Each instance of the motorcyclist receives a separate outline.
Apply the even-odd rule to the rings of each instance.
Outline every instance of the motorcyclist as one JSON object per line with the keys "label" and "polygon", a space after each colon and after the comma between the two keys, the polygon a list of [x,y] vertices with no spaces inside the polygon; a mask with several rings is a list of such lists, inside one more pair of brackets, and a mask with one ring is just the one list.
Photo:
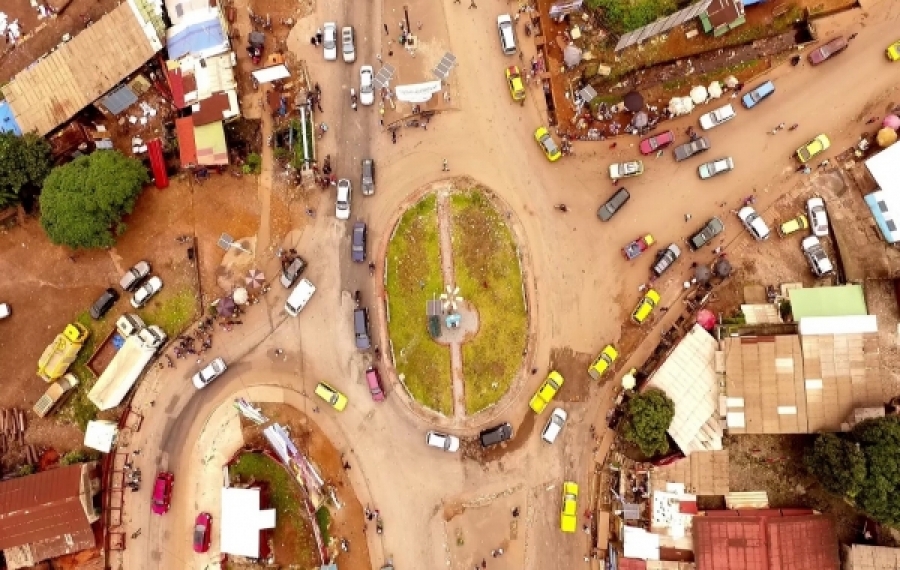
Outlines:
{"label": "motorcyclist", "polygon": [[358,110],[357,105],[357,96],[354,88],[351,88],[350,93],[351,102],[351,106],[354,110]]}

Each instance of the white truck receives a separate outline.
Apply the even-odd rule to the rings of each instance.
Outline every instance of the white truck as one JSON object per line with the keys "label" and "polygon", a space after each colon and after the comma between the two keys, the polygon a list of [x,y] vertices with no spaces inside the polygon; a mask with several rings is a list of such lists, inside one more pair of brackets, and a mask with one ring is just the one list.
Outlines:
{"label": "white truck", "polygon": [[124,399],[167,338],[166,334],[157,325],[152,325],[141,330],[135,335],[127,337],[124,343],[102,373],[88,395],[89,400],[100,410],[106,410],[118,406]]}

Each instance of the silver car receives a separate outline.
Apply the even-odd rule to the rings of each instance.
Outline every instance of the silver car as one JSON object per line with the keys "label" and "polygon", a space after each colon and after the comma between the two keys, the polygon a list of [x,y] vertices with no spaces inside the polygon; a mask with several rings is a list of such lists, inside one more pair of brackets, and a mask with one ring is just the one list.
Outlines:
{"label": "silver car", "polygon": [[455,436],[434,431],[429,431],[426,435],[426,443],[428,446],[443,450],[447,452],[456,452],[459,448],[460,444],[460,440]]}
{"label": "silver car", "polygon": [[722,173],[730,171],[734,169],[734,163],[732,157],[725,157],[713,161],[702,164],[698,167],[698,174],[701,179],[708,179]]}
{"label": "silver car", "polygon": [[807,202],[807,207],[808,219],[812,234],[818,237],[827,237],[829,233],[829,225],[827,213],[825,209],[825,204],[823,199],[819,197],[812,197]]}
{"label": "silver car", "polygon": [[323,37],[324,59],[327,61],[334,61],[337,57],[337,25],[333,22],[326,22],[323,27]]}
{"label": "silver car", "polygon": [[339,179],[337,185],[336,210],[336,218],[340,220],[348,220],[350,216],[350,206],[352,189],[350,181],[347,179]]}
{"label": "silver car", "polygon": [[355,55],[354,34],[353,27],[347,26],[342,28],[341,32],[342,54],[344,62],[351,63],[355,61],[356,53]]}
{"label": "silver car", "polygon": [[163,286],[162,280],[157,276],[153,276],[145,283],[138,288],[131,299],[131,305],[136,309],[143,307],[148,301],[160,291]]}
{"label": "silver car", "polygon": [[222,358],[218,357],[209,363],[192,377],[192,384],[198,389],[202,389],[227,370],[227,366]]}
{"label": "silver car", "polygon": [[567,413],[561,408],[557,408],[553,410],[548,421],[541,434],[541,438],[545,443],[553,444],[566,423],[567,417]]}
{"label": "silver car", "polygon": [[127,271],[120,280],[120,285],[123,290],[130,292],[137,288],[141,281],[149,275],[151,268],[150,264],[145,261],[140,261]]}

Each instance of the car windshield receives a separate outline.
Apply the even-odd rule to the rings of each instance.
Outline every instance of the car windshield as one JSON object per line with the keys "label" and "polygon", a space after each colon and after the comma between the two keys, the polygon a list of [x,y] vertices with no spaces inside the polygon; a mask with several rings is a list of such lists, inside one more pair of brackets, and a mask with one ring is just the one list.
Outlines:
{"label": "car windshield", "polygon": [[361,90],[360,88],[361,93],[371,93],[373,90],[372,78],[370,73],[364,73],[361,78]]}
{"label": "car windshield", "polygon": [[324,36],[324,39],[323,43],[325,48],[330,50],[335,48],[335,37],[334,30],[330,29],[331,28],[326,28]]}
{"label": "car windshield", "polygon": [[541,143],[545,148],[548,154],[554,154],[558,152],[558,148],[552,138],[548,135],[547,135],[541,139]]}
{"label": "car windshield", "polygon": [[194,538],[194,544],[200,544],[203,542],[205,535],[205,527],[200,524],[195,525]]}

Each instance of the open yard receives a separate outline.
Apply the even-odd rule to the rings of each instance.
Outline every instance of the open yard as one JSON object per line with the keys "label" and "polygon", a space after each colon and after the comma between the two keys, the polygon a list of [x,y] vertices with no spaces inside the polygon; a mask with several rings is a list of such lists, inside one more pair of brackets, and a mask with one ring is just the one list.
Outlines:
{"label": "open yard", "polygon": [[444,287],[441,271],[436,196],[430,193],[403,215],[389,244],[386,259],[389,331],[395,366],[411,396],[425,406],[446,415],[452,414],[451,375],[449,349],[432,341],[427,330],[426,300],[438,298]]}
{"label": "open yard", "polygon": [[479,331],[463,345],[463,372],[465,381],[466,409],[468,414],[473,414],[493,404],[509,389],[521,364],[526,341],[528,323],[517,248],[511,231],[495,208],[479,190],[451,195],[453,256],[456,282],[463,297],[472,303],[479,314]]}

